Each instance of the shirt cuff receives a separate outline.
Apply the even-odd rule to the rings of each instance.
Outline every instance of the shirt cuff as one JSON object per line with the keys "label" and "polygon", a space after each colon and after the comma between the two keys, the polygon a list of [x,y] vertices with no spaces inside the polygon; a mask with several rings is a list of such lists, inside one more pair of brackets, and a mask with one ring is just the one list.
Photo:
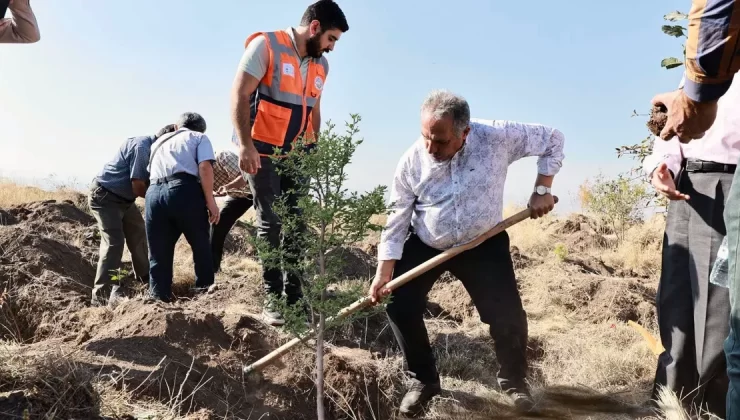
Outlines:
{"label": "shirt cuff", "polygon": [[396,260],[400,260],[402,256],[404,244],[402,243],[385,242],[381,242],[378,247],[378,261]]}
{"label": "shirt cuff", "polygon": [[704,84],[695,82],[687,77],[684,84],[683,90],[690,99],[696,102],[709,102],[716,101],[727,92],[732,83],[733,79],[731,79],[725,82],[714,84]]}
{"label": "shirt cuff", "polygon": [[553,176],[557,175],[561,168],[562,164],[560,160],[555,159],[551,157],[540,157],[537,164],[538,168],[538,173],[545,176]]}

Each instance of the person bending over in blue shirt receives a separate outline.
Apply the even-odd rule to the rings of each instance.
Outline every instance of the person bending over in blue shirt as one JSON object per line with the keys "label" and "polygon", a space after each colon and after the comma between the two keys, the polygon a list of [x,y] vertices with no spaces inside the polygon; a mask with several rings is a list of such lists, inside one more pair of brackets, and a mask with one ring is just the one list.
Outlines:
{"label": "person bending over in blue shirt", "polygon": [[200,114],[188,112],[182,115],[176,124],[177,130],[172,134],[162,137],[152,149],[150,157],[150,186],[146,193],[145,217],[147,238],[149,245],[149,271],[150,293],[153,298],[168,302],[172,300],[173,261],[176,242],[183,234],[192,248],[195,271],[195,288],[200,291],[206,289],[214,283],[214,270],[209,235],[210,223],[217,224],[219,220],[219,210],[213,194],[214,177],[212,164],[215,158],[211,142],[205,134],[206,122]]}
{"label": "person bending over in blue shirt", "polygon": [[144,222],[141,214],[135,203],[136,198],[145,196],[149,177],[148,166],[151,145],[160,137],[176,130],[175,125],[168,125],[154,135],[128,138],[121,146],[112,160],[107,163],[93,181],[88,196],[88,203],[92,213],[97,221],[101,239],[97,271],[92,292],[92,305],[103,305],[108,301],[120,296],[118,276],[113,277],[120,268],[125,243],[131,254],[133,268],[136,278],[143,282],[148,282],[149,274],[148,255]]}

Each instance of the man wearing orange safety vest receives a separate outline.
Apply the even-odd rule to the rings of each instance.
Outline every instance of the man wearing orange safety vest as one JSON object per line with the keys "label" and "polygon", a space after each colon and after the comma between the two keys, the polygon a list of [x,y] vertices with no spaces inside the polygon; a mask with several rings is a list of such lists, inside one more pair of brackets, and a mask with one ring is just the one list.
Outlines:
{"label": "man wearing orange safety vest", "polygon": [[[330,68],[323,53],[332,51],[336,42],[349,28],[344,13],[333,0],[319,0],[307,8],[298,27],[270,32],[259,32],[247,38],[244,52],[232,88],[232,122],[235,127],[233,141],[239,148],[239,164],[252,192],[257,221],[258,237],[267,241],[272,248],[282,247],[289,255],[286,265],[293,265],[290,260],[298,257],[299,248],[288,240],[280,241],[280,222],[272,207],[276,199],[291,190],[298,181],[280,172],[271,158],[277,147],[280,154],[290,150],[292,143],[302,136],[306,142],[315,141],[315,134],[320,128],[320,98]],[[285,321],[281,313],[277,311],[274,302],[285,292],[287,303],[293,305],[302,299],[300,274],[291,271],[263,267],[264,288],[267,296],[263,313],[265,320],[272,325],[283,325]],[[288,206],[295,209],[298,197],[288,196]]]}

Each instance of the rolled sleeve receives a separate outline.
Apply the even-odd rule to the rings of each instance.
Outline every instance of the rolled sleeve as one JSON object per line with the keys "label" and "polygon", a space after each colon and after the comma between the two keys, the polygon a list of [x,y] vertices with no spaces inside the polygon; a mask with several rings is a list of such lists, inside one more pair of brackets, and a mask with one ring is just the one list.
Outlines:
{"label": "rolled sleeve", "polygon": [[554,176],[560,171],[564,157],[563,149],[565,138],[563,133],[556,129],[552,129],[545,151],[538,159],[538,174],[549,176]]}
{"label": "rolled sleeve", "polygon": [[378,261],[395,260],[400,260],[402,256],[405,240],[408,233],[413,213],[414,205],[416,198],[408,182],[408,173],[407,168],[408,160],[404,157],[397,168],[391,190],[390,199],[390,206],[391,212],[387,219],[386,226],[381,235],[381,239],[378,248]]}
{"label": "rolled sleeve", "polygon": [[698,102],[708,102],[715,101],[725,94],[731,85],[733,76],[740,68],[740,57],[738,53],[738,38],[740,34],[740,9],[736,0],[694,0],[689,15],[688,39],[686,45],[686,64],[685,68],[686,80],[684,88],[685,94],[691,99]]}
{"label": "rolled sleeve", "polygon": [[497,122],[493,126],[494,142],[504,142],[507,146],[510,163],[526,157],[538,156],[538,171],[541,175],[554,176],[560,171],[564,157],[563,151],[565,138],[564,134],[559,130],[539,124],[531,124],[509,121]]}

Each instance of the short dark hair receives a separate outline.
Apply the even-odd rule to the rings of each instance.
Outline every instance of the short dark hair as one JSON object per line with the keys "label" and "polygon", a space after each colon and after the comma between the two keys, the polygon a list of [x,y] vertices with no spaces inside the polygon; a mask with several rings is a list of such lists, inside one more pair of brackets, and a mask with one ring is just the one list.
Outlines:
{"label": "short dark hair", "polygon": [[300,24],[307,27],[313,20],[318,20],[323,31],[334,29],[338,29],[342,32],[347,32],[349,28],[345,15],[337,3],[332,0],[319,0],[307,7]]}
{"label": "short dark hair", "polygon": [[177,130],[177,126],[174,124],[169,124],[162,128],[155,134],[154,139],[156,140],[166,134],[171,133]]}
{"label": "short dark hair", "polygon": [[204,119],[200,114],[193,112],[186,112],[181,115],[176,124],[180,128],[185,128],[194,131],[202,133],[206,132],[206,123]]}

